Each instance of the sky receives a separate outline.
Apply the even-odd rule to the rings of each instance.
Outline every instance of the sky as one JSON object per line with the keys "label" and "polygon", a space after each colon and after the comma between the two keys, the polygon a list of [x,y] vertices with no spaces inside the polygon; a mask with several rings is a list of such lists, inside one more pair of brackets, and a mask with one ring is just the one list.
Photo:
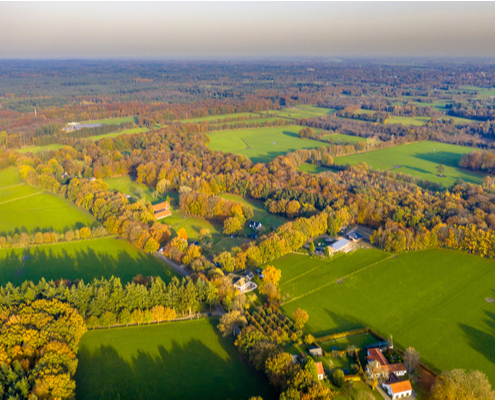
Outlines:
{"label": "sky", "polygon": [[222,2],[0,2],[0,58],[91,59],[227,59],[317,57],[495,57],[495,2]]}

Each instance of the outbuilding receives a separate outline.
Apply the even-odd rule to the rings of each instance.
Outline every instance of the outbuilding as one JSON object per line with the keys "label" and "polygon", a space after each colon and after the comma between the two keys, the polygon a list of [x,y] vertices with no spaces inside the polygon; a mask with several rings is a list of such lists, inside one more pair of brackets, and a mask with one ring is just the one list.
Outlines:
{"label": "outbuilding", "polygon": [[329,248],[331,253],[335,253],[340,251],[344,251],[348,248],[350,244],[348,240],[345,239],[341,239],[337,241],[329,246],[328,245]]}
{"label": "outbuilding", "polygon": [[391,398],[394,399],[406,398],[412,395],[412,388],[411,384],[409,380],[394,382],[387,382],[383,383],[383,387],[388,393]]}
{"label": "outbuilding", "polygon": [[325,376],[324,370],[322,362],[315,362],[316,366],[319,380],[323,380]]}

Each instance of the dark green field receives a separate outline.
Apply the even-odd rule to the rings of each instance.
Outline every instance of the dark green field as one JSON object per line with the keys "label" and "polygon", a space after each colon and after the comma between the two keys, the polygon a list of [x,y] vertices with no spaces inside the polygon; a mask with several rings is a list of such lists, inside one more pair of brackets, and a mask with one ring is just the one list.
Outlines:
{"label": "dark green field", "polygon": [[77,400],[110,399],[130,400],[141,399],[248,399],[253,396],[260,396],[265,400],[279,398],[274,390],[269,384],[265,375],[257,372],[241,359],[230,338],[222,338],[216,328],[219,320],[215,318],[165,324],[88,332],[81,339],[78,356],[79,364],[75,375]]}
{"label": "dark green field", "polygon": [[123,239],[103,238],[25,248],[7,249],[0,250],[0,285],[11,282],[15,285],[21,285],[24,280],[31,280],[36,283],[43,278],[47,280],[54,280],[62,278],[71,280],[82,279],[87,283],[94,278],[110,278],[112,275],[121,278],[122,283],[126,283],[139,274],[146,276],[159,276],[167,282],[177,274],[164,263],[153,256],[139,250]]}

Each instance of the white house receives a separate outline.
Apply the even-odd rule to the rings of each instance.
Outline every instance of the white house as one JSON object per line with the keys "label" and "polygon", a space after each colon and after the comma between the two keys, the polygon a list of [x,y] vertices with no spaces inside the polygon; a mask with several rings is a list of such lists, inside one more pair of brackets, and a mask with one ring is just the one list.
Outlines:
{"label": "white house", "polygon": [[[391,374],[397,377],[404,376],[407,372],[405,366],[401,363],[393,364],[389,364],[385,357],[379,348],[369,348],[367,351],[367,371],[369,376],[373,375],[377,378],[382,377],[388,380]],[[375,363],[371,371],[370,364],[372,362],[376,362],[378,365],[377,367]]]}
{"label": "white house", "polygon": [[238,291],[242,292],[248,288],[250,282],[244,278],[238,278],[233,282],[234,286]]}
{"label": "white house", "polygon": [[330,250],[331,253],[335,253],[337,252],[346,250],[349,246],[350,244],[348,240],[346,239],[341,239],[336,242],[329,246],[328,246]]}
{"label": "white house", "polygon": [[325,376],[324,370],[322,362],[317,362],[315,363],[317,368],[318,378],[319,380],[323,380]]}
{"label": "white house", "polygon": [[382,384],[383,388],[388,392],[389,396],[393,399],[397,399],[404,398],[408,397],[412,395],[412,388],[411,384],[409,380],[397,382],[387,382]]}

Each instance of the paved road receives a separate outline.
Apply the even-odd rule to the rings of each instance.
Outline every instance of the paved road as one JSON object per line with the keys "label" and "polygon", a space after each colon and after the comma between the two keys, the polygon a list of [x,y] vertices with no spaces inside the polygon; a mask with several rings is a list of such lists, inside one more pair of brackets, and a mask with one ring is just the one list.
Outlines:
{"label": "paved road", "polygon": [[160,259],[166,263],[179,273],[184,276],[189,276],[189,272],[180,266],[179,266],[172,261],[167,258],[161,254],[157,252],[153,253]]}

